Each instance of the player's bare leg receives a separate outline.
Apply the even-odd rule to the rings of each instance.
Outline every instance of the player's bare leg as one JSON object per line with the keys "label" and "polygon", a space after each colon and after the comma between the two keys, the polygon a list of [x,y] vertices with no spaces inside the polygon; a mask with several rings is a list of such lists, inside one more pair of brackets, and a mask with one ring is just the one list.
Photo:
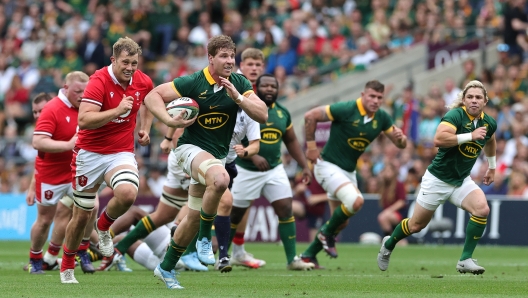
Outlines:
{"label": "player's bare leg", "polygon": [[37,204],[37,218],[33,225],[31,229],[31,236],[30,259],[28,270],[31,274],[44,274],[42,249],[47,239],[49,234],[49,230],[54,218],[57,207],[56,205],[48,206],[44,206],[40,204]]}

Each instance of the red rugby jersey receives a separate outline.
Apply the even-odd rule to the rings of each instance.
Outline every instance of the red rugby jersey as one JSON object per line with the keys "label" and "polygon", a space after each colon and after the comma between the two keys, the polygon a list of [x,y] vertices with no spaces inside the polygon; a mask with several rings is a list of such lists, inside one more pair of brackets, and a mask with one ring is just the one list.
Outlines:
{"label": "red rugby jersey", "polygon": [[[46,104],[36,124],[34,135],[48,135],[52,140],[63,141],[68,141],[74,136],[78,129],[78,110],[70,103],[61,89],[58,95]],[[54,153],[43,152],[39,151],[35,162],[35,173],[38,174],[41,182],[53,185],[63,184],[71,182],[71,170],[72,150],[62,152]]]}
{"label": "red rugby jersey", "polygon": [[134,73],[126,90],[120,85],[112,71],[111,65],[96,71],[91,77],[84,92],[82,102],[85,104],[94,104],[100,106],[102,111],[110,110],[117,107],[121,101],[124,95],[134,97],[134,104],[132,110],[107,123],[101,127],[96,129],[81,129],[78,134],[77,147],[92,152],[103,154],[111,154],[121,152],[134,152],[134,131],[136,124],[136,117],[139,109],[145,97],[153,88],[152,80],[145,74],[138,69]]}

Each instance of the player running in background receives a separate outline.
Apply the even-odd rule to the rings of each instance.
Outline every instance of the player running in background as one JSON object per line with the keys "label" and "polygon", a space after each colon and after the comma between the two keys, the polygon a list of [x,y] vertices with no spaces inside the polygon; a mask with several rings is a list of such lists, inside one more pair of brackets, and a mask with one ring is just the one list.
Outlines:
{"label": "player running in background", "polygon": [[[256,268],[264,266],[267,263],[263,260],[254,258],[252,254],[245,251],[244,244],[244,238],[249,212],[247,211],[237,227],[233,226],[232,225],[230,235],[232,242],[232,255],[230,261],[230,265],[235,265],[244,266],[252,268]],[[256,81],[264,72],[265,66],[264,61],[265,61],[263,52],[261,50],[254,48],[248,48],[242,52],[241,57],[240,67],[238,71],[244,75],[252,84],[254,92],[257,92],[256,87]],[[226,166],[232,180],[234,178],[231,171],[236,170],[236,166],[233,162],[231,166],[228,162]],[[222,202],[220,207],[222,209]]]}
{"label": "player running in background", "polygon": [[[305,137],[307,144],[306,156],[314,165],[314,174],[316,179],[328,194],[331,213],[331,218],[321,227],[316,239],[312,241],[307,250],[301,254],[304,261],[318,264],[316,256],[323,248],[331,258],[336,258],[335,237],[348,223],[350,217],[360,210],[364,202],[361,192],[357,189],[356,166],[357,161],[371,142],[383,132],[398,148],[405,148],[407,141],[401,130],[393,125],[391,118],[384,110],[379,109],[383,102],[385,86],[378,81],[368,81],[359,99],[355,100],[317,107],[308,111],[305,115]],[[315,139],[316,122],[325,122],[332,121],[329,139],[321,153],[317,147]]]}
{"label": "player running in background", "polygon": [[493,118],[483,112],[484,108],[488,101],[487,92],[481,82],[473,80],[466,85],[463,91],[459,93],[457,100],[449,106],[451,110],[446,113],[437,129],[434,139],[435,146],[439,147],[439,151],[424,175],[412,217],[403,219],[390,236],[384,236],[377,260],[381,271],[387,271],[391,254],[397,242],[409,236],[422,230],[431,220],[434,213],[438,206],[449,200],[456,206],[470,213],[470,217],[466,228],[466,236],[462,254],[456,266],[456,270],[461,273],[483,274],[486,269],[477,264],[472,256],[478,242],[484,232],[490,210],[484,193],[470,177],[470,172],[483,149],[488,162],[488,169],[485,174],[483,183],[488,186],[494,181],[496,162],[496,145],[495,132],[497,128],[497,123]]}
{"label": "player running in background", "polygon": [[[149,132],[152,120],[152,116],[143,104],[143,98],[154,88],[151,79],[137,68],[142,49],[132,39],[125,37],[118,40],[113,46],[113,54],[111,58],[111,64],[95,72],[90,78],[80,104],[78,122],[79,126],[78,139],[75,145],[72,162],[74,210],[72,218],[67,227],[60,275],[62,283],[78,283],[74,276],[74,257],[82,238],[83,232],[92,214],[95,203],[96,194],[103,181],[113,190],[114,195],[95,224],[95,228],[99,236],[99,248],[104,257],[112,257],[114,250],[111,236],[108,230],[115,219],[125,213],[134,202],[137,196],[139,181],[137,165],[134,155],[134,132],[138,110],[140,114],[139,144],[143,146],[150,144]],[[114,258],[110,261],[118,261]]]}
{"label": "player running in background", "polygon": [[[77,136],[77,125],[78,109],[82,95],[88,81],[88,77],[85,73],[76,71],[66,74],[64,88],[58,91],[58,95],[47,104],[40,115],[35,128],[32,143],[35,149],[39,151],[35,163],[35,190],[34,194],[38,204],[38,215],[31,232],[30,273],[43,273],[43,270],[51,270],[58,267],[57,256],[64,239],[64,232],[71,215],[70,209],[73,202],[71,198],[73,194],[71,183],[71,165],[72,152]],[[88,228],[84,232],[83,240],[78,252],[81,262],[81,268],[86,273],[91,273],[95,271],[90,261],[86,251],[89,245],[89,236],[92,229]],[[42,248],[48,237],[50,225],[54,221],[54,226],[48,249],[43,259]]]}
{"label": "player running in background", "polygon": [[292,192],[290,183],[281,161],[281,145],[283,141],[292,156],[303,170],[303,183],[310,184],[312,175],[294,131],[289,112],[276,102],[278,94],[278,82],[275,77],[269,74],[264,74],[258,78],[256,84],[257,94],[268,107],[268,119],[265,123],[260,125],[261,141],[259,153],[249,158],[240,158],[236,159],[239,174],[234,180],[232,189],[233,197],[233,207],[231,213],[231,223],[235,226],[239,223],[253,200],[258,199],[263,195],[271,204],[278,218],[279,224],[279,234],[285,250],[287,262],[287,268],[291,270],[312,270],[315,264],[303,262],[296,254],[296,234],[295,219],[292,212]]}
{"label": "player running in background", "polygon": [[176,278],[175,265],[198,231],[198,239],[196,243],[198,258],[207,265],[215,263],[211,242],[211,229],[218,207],[219,202],[229,183],[229,177],[224,167],[236,119],[237,112],[240,107],[253,119],[259,122],[265,122],[267,118],[267,110],[265,105],[254,93],[249,81],[241,75],[233,73],[236,46],[229,36],[220,35],[209,39],[208,52],[209,65],[202,70],[190,75],[177,78],[173,81],[156,87],[146,98],[145,103],[155,116],[169,127],[182,127],[166,112],[165,104],[179,97],[191,97],[199,103],[200,112],[197,118],[188,121],[195,122],[186,128],[174,152],[179,166],[191,177],[188,203],[189,211],[176,230],[164,260],[153,272],[171,289],[182,289]]}

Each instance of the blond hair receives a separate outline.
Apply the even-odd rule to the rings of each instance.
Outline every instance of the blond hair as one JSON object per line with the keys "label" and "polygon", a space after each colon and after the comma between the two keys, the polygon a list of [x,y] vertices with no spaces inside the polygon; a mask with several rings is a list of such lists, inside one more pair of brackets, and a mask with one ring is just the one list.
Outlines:
{"label": "blond hair", "polygon": [[446,107],[449,109],[453,109],[459,107],[463,107],[464,105],[463,100],[469,88],[479,88],[483,91],[486,101],[486,103],[489,99],[487,95],[487,92],[484,86],[480,81],[476,80],[471,80],[473,81],[468,82],[463,90],[458,93],[456,100],[452,101],[454,102]]}
{"label": "blond hair", "polygon": [[69,73],[68,73],[65,78],[65,84],[68,85],[75,81],[79,82],[84,83],[88,82],[89,78],[89,76],[83,72],[81,71],[74,71]]}
{"label": "blond hair", "polygon": [[265,59],[263,53],[261,50],[254,48],[248,48],[244,50],[241,55],[241,61],[244,61],[249,58],[256,60],[261,60],[263,63]]}
{"label": "blond hair", "polygon": [[113,57],[117,59],[122,52],[125,51],[128,53],[128,56],[133,56],[137,54],[140,55],[142,54],[142,50],[141,48],[135,41],[128,37],[122,37],[124,38],[119,38],[117,42],[114,43],[113,48]]}

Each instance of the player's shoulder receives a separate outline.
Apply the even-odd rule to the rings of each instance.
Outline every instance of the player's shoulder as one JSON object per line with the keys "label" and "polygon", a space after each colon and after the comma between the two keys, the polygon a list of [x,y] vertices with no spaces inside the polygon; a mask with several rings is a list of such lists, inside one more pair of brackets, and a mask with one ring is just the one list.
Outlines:
{"label": "player's shoulder", "polygon": [[146,74],[140,70],[139,69],[135,71],[133,79],[133,84],[135,84],[151,86],[153,85],[152,79]]}
{"label": "player's shoulder", "polygon": [[461,117],[465,115],[465,112],[463,108],[461,107],[455,107],[457,108],[453,108],[449,110],[448,110],[444,116],[444,118],[457,118]]}
{"label": "player's shoulder", "polygon": [[104,67],[97,70],[90,76],[90,80],[96,79],[105,80],[111,79],[110,74],[109,76],[108,66],[104,66]]}
{"label": "player's shoulder", "polygon": [[484,112],[484,116],[483,118],[484,122],[488,123],[493,126],[496,127],[497,127],[497,123],[495,119],[491,116],[485,113]]}
{"label": "player's shoulder", "polygon": [[278,102],[275,102],[274,104],[276,109],[279,110],[281,110],[289,114],[289,112],[287,108]]}
{"label": "player's shoulder", "polygon": [[242,74],[236,73],[232,73],[230,76],[230,78],[231,82],[235,84],[236,83],[246,83],[250,85],[251,85],[250,81]]}

